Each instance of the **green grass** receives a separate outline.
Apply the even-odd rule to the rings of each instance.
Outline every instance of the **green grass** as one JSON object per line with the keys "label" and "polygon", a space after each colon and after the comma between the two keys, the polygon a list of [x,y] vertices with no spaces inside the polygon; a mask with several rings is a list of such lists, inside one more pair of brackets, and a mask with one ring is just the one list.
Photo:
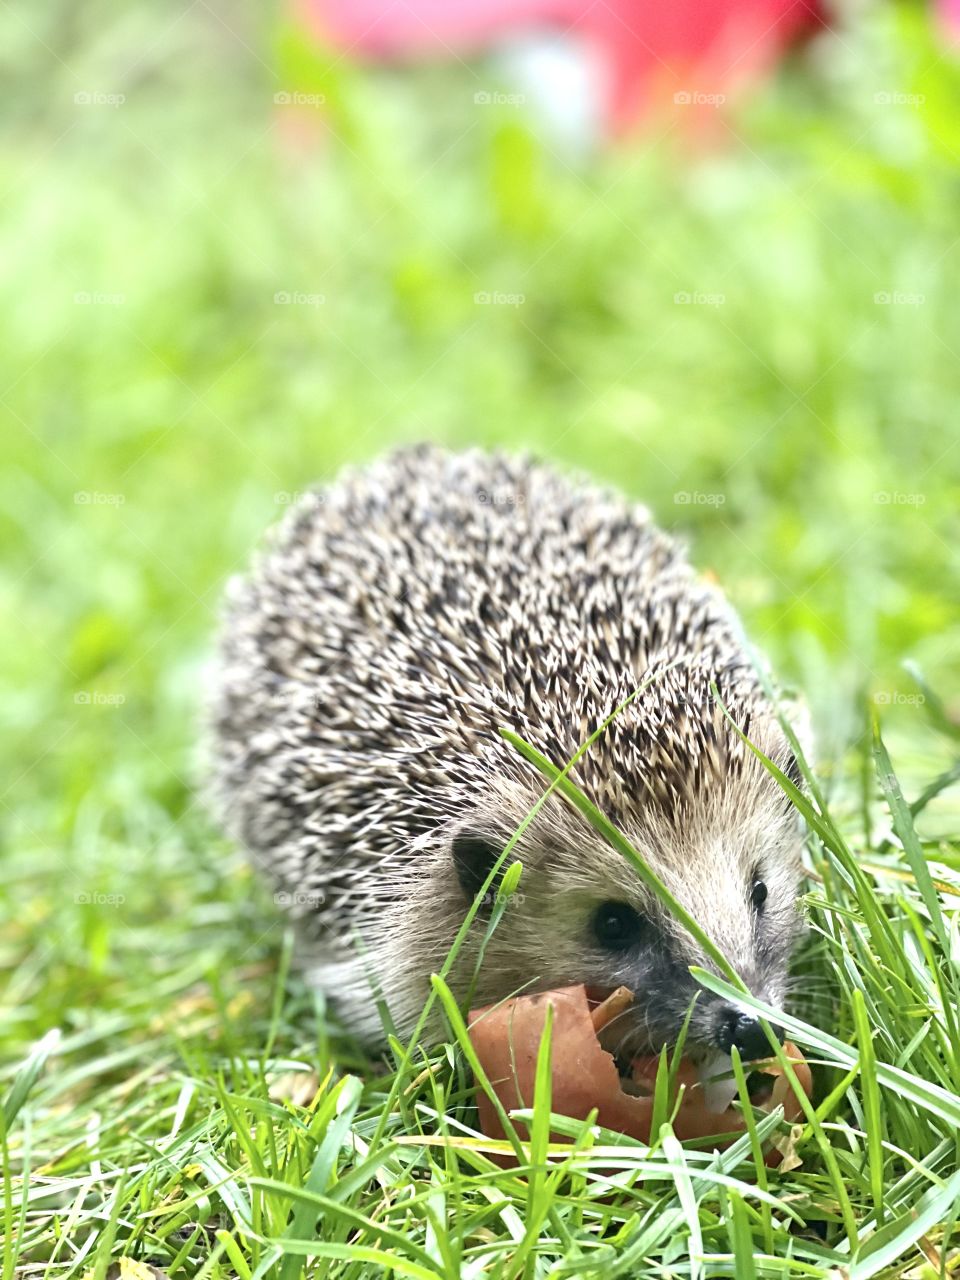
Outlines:
{"label": "green grass", "polygon": [[[3,1275],[104,1276],[119,1258],[148,1259],[174,1277],[417,1276],[946,1276],[957,1271],[959,802],[957,793],[960,320],[955,287],[960,251],[960,70],[905,8],[873,13],[788,69],[719,124],[719,146],[699,155],[669,129],[577,164],[532,138],[517,110],[474,107],[473,93],[496,84],[487,67],[434,69],[416,79],[314,58],[257,9],[91,4],[9,5],[0,12],[0,61],[12,112],[0,138],[0,409],[5,466],[0,478],[3,912]],[[394,443],[418,438],[524,446],[622,485],[689,540],[696,563],[719,574],[758,645],[810,701],[820,740],[807,898],[812,940],[798,959],[792,1035],[818,1064],[816,1106],[793,1136],[798,1164],[778,1173],[756,1165],[754,1133],[718,1158],[681,1149],[668,1132],[649,1149],[589,1134],[561,1166],[502,1170],[469,1141],[476,1120],[465,1056],[449,1047],[395,1054],[377,1070],[337,1035],[291,967],[291,942],[268,896],[206,820],[194,791],[198,710],[221,585],[294,492]],[[328,114],[299,136],[274,93],[324,93]],[[270,1081],[316,1071],[320,1089],[308,1108],[270,1097]],[[476,305],[477,292],[523,295],[520,305]],[[545,1095],[532,1124],[543,1156]]]}

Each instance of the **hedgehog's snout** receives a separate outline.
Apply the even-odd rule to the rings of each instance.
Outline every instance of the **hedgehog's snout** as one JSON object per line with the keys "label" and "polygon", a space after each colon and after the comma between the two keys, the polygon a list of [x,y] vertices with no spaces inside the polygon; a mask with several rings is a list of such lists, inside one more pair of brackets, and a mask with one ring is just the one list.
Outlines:
{"label": "hedgehog's snout", "polygon": [[[717,1046],[723,1053],[729,1053],[735,1045],[742,1058],[748,1060],[770,1056],[770,1046],[767,1036],[759,1019],[731,1005],[724,1005],[721,1010],[715,1036]],[[770,1023],[771,1029],[782,1044],[785,1037],[783,1029]]]}

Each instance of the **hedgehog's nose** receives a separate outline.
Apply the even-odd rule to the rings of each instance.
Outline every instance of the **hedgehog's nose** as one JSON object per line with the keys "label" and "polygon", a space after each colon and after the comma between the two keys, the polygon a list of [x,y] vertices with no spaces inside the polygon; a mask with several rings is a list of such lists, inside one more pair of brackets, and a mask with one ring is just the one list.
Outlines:
{"label": "hedgehog's nose", "polygon": [[[723,1052],[728,1053],[735,1044],[742,1058],[748,1060],[770,1056],[770,1046],[766,1035],[758,1019],[732,1008],[725,1011],[721,1019],[717,1034],[717,1043]],[[784,1033],[782,1029],[772,1024],[771,1028],[781,1043],[784,1039]]]}

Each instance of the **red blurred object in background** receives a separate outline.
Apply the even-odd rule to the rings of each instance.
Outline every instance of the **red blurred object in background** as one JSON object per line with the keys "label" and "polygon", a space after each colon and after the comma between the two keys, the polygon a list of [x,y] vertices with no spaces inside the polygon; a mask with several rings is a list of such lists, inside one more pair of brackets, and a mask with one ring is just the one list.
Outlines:
{"label": "red blurred object in background", "polygon": [[388,0],[297,0],[307,25],[325,41],[360,59],[389,62],[430,58],[449,58],[493,51],[525,35],[560,36],[575,43],[596,72],[599,126],[606,133],[622,133],[659,104],[714,107],[742,84],[771,67],[788,45],[824,24],[824,13],[817,0]]}
{"label": "red blurred object in background", "polygon": [[938,7],[938,13],[941,26],[950,40],[955,43],[960,42],[960,0],[940,0]]}

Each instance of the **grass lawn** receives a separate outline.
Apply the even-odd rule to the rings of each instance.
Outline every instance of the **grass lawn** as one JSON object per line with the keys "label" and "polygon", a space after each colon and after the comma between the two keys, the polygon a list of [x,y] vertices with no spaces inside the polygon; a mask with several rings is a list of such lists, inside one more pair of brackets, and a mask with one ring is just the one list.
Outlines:
{"label": "grass lawn", "polygon": [[[257,7],[16,3],[0,9],[0,56],[10,111],[0,139],[0,439],[2,803],[0,1093],[3,1103],[2,1276],[140,1276],[135,1260],[175,1277],[878,1276],[943,1277],[960,1272],[960,924],[960,614],[958,610],[960,334],[960,69],[907,7],[870,11],[717,121],[713,145],[698,150],[669,118],[643,140],[576,161],[533,139],[517,109],[474,104],[497,81],[486,67],[433,69],[416,79],[317,59]],[[504,1171],[469,1143],[476,1121],[469,1068],[456,1048],[399,1048],[374,1066],[338,1035],[292,965],[292,941],[269,895],[207,820],[196,794],[199,710],[220,592],[265,528],[305,486],[397,442],[419,439],[525,447],[623,486],[689,540],[694,561],[722,579],[755,641],[810,703],[819,738],[807,894],[809,940],[799,956],[790,1033],[816,1067],[816,1097],[780,1171],[764,1170],[749,1139],[718,1156],[681,1149],[668,1132],[649,1148],[625,1142],[621,1158],[591,1154]],[[327,113],[274,106],[276,92],[325,95]]]}

